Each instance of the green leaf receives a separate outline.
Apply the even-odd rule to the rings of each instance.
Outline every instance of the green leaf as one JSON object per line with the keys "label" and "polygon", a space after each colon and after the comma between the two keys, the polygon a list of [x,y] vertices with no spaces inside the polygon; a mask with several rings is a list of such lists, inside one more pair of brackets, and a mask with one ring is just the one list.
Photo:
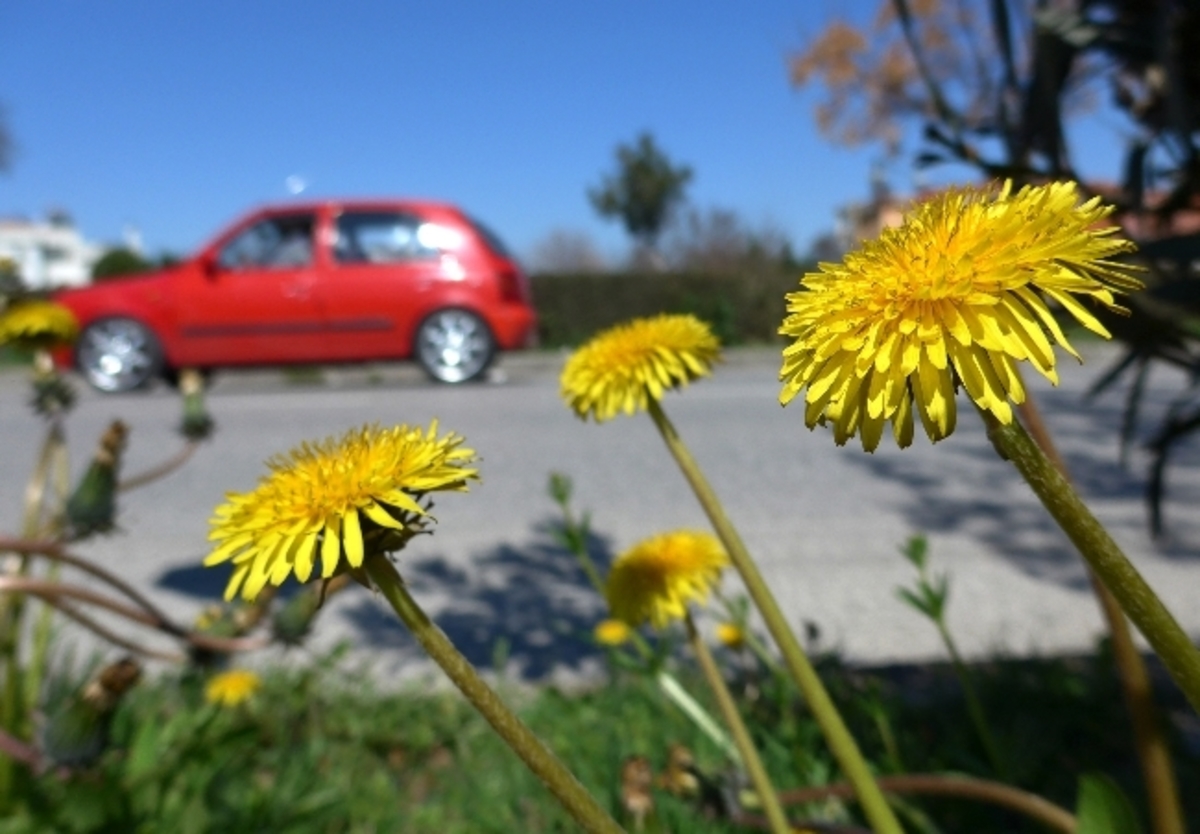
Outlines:
{"label": "green leaf", "polygon": [[919,595],[910,589],[904,588],[897,588],[897,594],[901,600],[905,602],[918,612],[927,617],[934,618],[935,612],[931,610],[923,594]]}
{"label": "green leaf", "polygon": [[1078,821],[1077,834],[1141,834],[1143,830],[1131,803],[1114,781],[1104,774],[1091,773],[1080,776],[1077,812]]}
{"label": "green leaf", "polygon": [[919,569],[923,568],[926,562],[928,547],[927,539],[922,535],[916,535],[909,538],[901,550],[902,553],[907,560]]}

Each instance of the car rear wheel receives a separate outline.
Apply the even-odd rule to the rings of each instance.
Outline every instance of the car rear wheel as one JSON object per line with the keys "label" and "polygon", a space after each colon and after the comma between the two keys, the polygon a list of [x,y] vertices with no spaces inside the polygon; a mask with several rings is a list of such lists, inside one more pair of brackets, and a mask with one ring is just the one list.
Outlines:
{"label": "car rear wheel", "polygon": [[76,350],[76,363],[79,370],[90,385],[106,394],[130,391],[144,387],[161,374],[164,366],[163,353],[158,339],[150,329],[135,320],[126,318],[112,318],[99,321],[87,327],[80,336]]}
{"label": "car rear wheel", "polygon": [[495,341],[487,324],[477,314],[461,309],[445,309],[433,313],[423,320],[416,333],[415,354],[417,361],[431,378],[440,382],[459,383],[476,379],[489,367],[495,355]]}

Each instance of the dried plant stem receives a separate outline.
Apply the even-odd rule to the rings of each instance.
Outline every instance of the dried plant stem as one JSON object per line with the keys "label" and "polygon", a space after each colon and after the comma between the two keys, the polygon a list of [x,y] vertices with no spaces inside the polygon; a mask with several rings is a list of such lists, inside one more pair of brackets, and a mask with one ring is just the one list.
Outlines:
{"label": "dried plant stem", "polygon": [[[1091,585],[1108,626],[1117,676],[1132,723],[1135,746],[1146,789],[1154,834],[1185,834],[1184,818],[1178,792],[1178,782],[1163,729],[1161,716],[1154,701],[1146,665],[1134,644],[1128,621],[1115,597],[1099,579],[1089,564],[1087,570]],[[1069,470],[1056,447],[1031,394],[1027,392],[1027,398],[1018,409],[1029,435],[1066,480],[1070,480]]]}
{"label": "dried plant stem", "polygon": [[186,634],[186,630],[170,621],[169,617],[137,590],[114,574],[83,558],[72,554],[64,549],[60,543],[47,540],[20,539],[0,536],[0,551],[9,551],[26,555],[37,555],[78,569],[108,584],[144,609],[148,613],[158,618],[166,630],[171,631],[179,636]]}
{"label": "dried plant stem", "polygon": [[[935,774],[906,774],[878,777],[881,789],[893,794],[960,797],[1007,808],[1063,834],[1075,834],[1078,820],[1070,812],[1035,794],[1001,783],[967,776]],[[850,784],[841,783],[799,789],[785,790],[780,793],[781,800],[788,805],[815,802],[831,797],[852,798],[855,790]]]}
{"label": "dried plant stem", "polygon": [[1193,707],[1200,713],[1200,652],[1162,602],[1100,523],[1080,500],[1069,483],[1032,440],[1018,421],[1003,426],[992,414],[981,410],[989,438],[1001,457],[1012,462],[1056,521],[1154,649]]}
{"label": "dried plant stem", "polygon": [[118,483],[117,488],[118,492],[126,492],[147,485],[172,473],[184,465],[200,446],[199,441],[189,440],[179,452],[157,465],[143,472],[125,479]]}
{"label": "dried plant stem", "polygon": [[842,771],[854,787],[863,811],[876,834],[902,834],[903,830],[879,788],[861,752],[811,663],[800,645],[765,581],[700,468],[657,401],[651,398],[647,410],[725,547],[782,655],[786,666],[809,707]]}
{"label": "dried plant stem", "polygon": [[616,834],[623,830],[539,738],[508,708],[446,636],[428,617],[408,592],[396,569],[386,557],[376,556],[365,560],[364,568],[399,617],[434,660],[498,734],[546,786],[584,830],[601,834]]}
{"label": "dried plant stem", "polygon": [[788,834],[791,830],[776,791],[761,760],[733,699],[707,646],[698,633],[691,615],[686,613],[684,620],[690,646],[695,654],[703,674],[717,702],[719,710],[739,750],[743,764],[758,795],[772,831],[776,834]]}
{"label": "dried plant stem", "polygon": [[182,663],[187,661],[187,657],[180,653],[149,648],[117,634],[66,602],[48,597],[43,599],[48,607],[75,621],[98,636],[112,644],[133,653],[146,657],[173,663]]}
{"label": "dried plant stem", "polygon": [[52,603],[61,598],[80,600],[142,625],[150,627],[182,640],[195,647],[223,653],[249,651],[264,648],[270,644],[269,638],[224,638],[190,632],[157,614],[132,607],[93,591],[59,582],[19,577],[0,577],[0,595],[21,593],[35,596]]}

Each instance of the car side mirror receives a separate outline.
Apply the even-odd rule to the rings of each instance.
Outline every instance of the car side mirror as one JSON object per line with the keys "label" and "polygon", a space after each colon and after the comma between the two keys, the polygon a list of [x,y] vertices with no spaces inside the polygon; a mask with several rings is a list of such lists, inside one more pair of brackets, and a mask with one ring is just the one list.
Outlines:
{"label": "car side mirror", "polygon": [[203,257],[201,264],[201,270],[205,277],[211,280],[216,278],[220,271],[220,265],[215,257],[207,255]]}

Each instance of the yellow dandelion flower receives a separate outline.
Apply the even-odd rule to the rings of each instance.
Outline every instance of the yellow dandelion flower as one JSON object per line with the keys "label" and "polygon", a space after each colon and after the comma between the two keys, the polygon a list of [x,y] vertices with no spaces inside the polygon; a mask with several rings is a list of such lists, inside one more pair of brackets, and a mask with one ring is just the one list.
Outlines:
{"label": "yellow dandelion flower", "polygon": [[643,541],[621,554],[614,562],[607,582],[606,595],[613,616],[634,627],[648,620],[657,628],[663,628],[673,619],[683,619],[688,602],[706,602],[712,588],[719,579],[721,570],[729,564],[729,558],[716,537],[704,532],[682,530],[656,535]]}
{"label": "yellow dandelion flower", "polygon": [[660,400],[665,390],[683,386],[694,379],[708,375],[720,354],[719,341],[706,324],[693,316],[665,314],[650,318],[636,319],[601,332],[568,358],[561,377],[561,393],[570,408],[582,419],[592,416],[598,423],[609,420],[622,410],[627,415],[646,408],[650,400]]}
{"label": "yellow dandelion flower", "polygon": [[1087,295],[1114,311],[1123,312],[1113,295],[1140,289],[1133,267],[1110,259],[1135,247],[1116,236],[1117,228],[1098,225],[1112,210],[1095,198],[1080,205],[1074,182],[1024,187],[1014,194],[1008,182],[998,189],[953,190],[914,208],[900,227],[889,229],[838,264],[821,264],[819,272],[804,275],[800,291],[787,295],[789,313],[779,332],[795,340],[784,350],[780,402],[786,405],[804,388],[807,426],[832,422],[839,446],[859,432],[864,449],[874,451],[888,421],[901,448],[910,445],[913,434],[913,402],[930,441],[937,442],[955,430],[955,388],[960,383],[974,402],[1006,425],[1013,419],[1010,403],[1020,404],[1026,397],[1016,362],[1025,360],[1056,385],[1055,343],[1078,359],[1046,303],[1058,303],[1086,328],[1107,338],[1109,333],[1076,298]]}
{"label": "yellow dandelion flower", "polygon": [[718,642],[728,648],[736,650],[745,645],[746,637],[744,630],[736,624],[731,622],[720,622],[715,629],[715,636]]}
{"label": "yellow dandelion flower", "polygon": [[234,707],[248,700],[261,688],[261,679],[256,673],[246,670],[231,670],[215,674],[205,686],[205,698],[209,703],[224,707]]}
{"label": "yellow dandelion flower", "polygon": [[621,620],[609,618],[602,621],[595,626],[593,636],[597,643],[605,646],[614,647],[624,644],[631,638],[632,631],[628,624]]}
{"label": "yellow dandelion flower", "polygon": [[387,429],[368,425],[322,442],[306,443],[267,462],[272,471],[249,493],[229,493],[210,519],[210,537],[215,549],[203,562],[207,567],[232,560],[234,570],[224,596],[228,602],[240,591],[245,599],[253,600],[267,584],[280,585],[292,574],[302,583],[310,579],[318,553],[321,560],[321,578],[330,578],[340,569],[361,567],[364,557],[394,550],[422,529],[429,516],[417,500],[431,491],[467,491],[467,480],[478,479],[474,451],[462,447],[463,437],[451,432],[437,438],[437,420],[427,430],[403,425]]}
{"label": "yellow dandelion flower", "polygon": [[78,334],[78,323],[70,310],[57,303],[38,300],[14,302],[0,313],[0,344],[10,343],[31,349],[48,348],[73,341]]}

